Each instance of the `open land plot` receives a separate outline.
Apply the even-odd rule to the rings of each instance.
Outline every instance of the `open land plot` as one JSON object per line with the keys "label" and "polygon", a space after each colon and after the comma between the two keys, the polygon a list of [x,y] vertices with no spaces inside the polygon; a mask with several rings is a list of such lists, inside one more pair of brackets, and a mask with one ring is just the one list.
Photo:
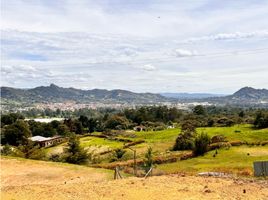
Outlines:
{"label": "open land plot", "polygon": [[40,161],[35,161],[22,159],[6,158],[1,158],[1,198],[7,200],[26,200],[30,199],[55,200],[61,199],[68,200],[79,199],[77,200],[88,199],[107,199],[121,200],[134,199],[154,200],[163,199],[171,200],[176,199],[190,199],[194,200],[201,199],[246,199],[251,200],[255,199],[264,200],[268,197],[268,180],[220,178],[188,176],[183,177],[176,175],[161,176],[147,178],[149,179],[131,177],[120,180],[111,180],[111,172],[107,170],[92,169],[84,166],[80,166],[56,163],[52,163]]}

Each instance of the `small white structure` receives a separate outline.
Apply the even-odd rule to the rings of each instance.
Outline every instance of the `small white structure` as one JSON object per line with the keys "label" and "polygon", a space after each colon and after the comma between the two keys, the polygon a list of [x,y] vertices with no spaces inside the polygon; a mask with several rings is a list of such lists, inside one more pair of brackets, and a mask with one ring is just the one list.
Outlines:
{"label": "small white structure", "polygon": [[38,136],[32,136],[34,137],[30,137],[29,140],[30,140],[37,143],[42,147],[46,147],[51,146],[55,144],[57,144],[63,141],[63,137],[61,136],[48,137]]}
{"label": "small white structure", "polygon": [[146,127],[142,126],[137,126],[133,128],[133,130],[138,132],[143,131],[145,131]]}

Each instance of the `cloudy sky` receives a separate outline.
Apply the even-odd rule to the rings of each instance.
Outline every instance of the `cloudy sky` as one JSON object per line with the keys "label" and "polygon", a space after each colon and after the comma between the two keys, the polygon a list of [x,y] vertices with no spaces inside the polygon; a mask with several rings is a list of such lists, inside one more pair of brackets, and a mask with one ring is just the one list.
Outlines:
{"label": "cloudy sky", "polygon": [[1,0],[1,85],[23,88],[28,88],[53,83],[63,87],[73,87],[87,89],[99,88],[112,89],[125,89],[137,92],[205,92],[227,94],[231,93],[244,86],[250,86],[258,88],[268,88],[268,0],[145,0],[21,0]]}

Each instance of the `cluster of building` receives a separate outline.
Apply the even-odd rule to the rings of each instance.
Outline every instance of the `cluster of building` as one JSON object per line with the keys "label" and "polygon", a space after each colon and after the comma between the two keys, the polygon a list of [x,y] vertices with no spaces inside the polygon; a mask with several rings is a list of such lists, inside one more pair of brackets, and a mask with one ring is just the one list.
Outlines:
{"label": "cluster of building", "polygon": [[129,107],[131,105],[116,103],[102,103],[98,102],[86,103],[66,102],[62,103],[42,103],[36,104],[35,108],[38,109],[42,110],[46,109],[57,110],[57,109],[62,110],[68,110],[72,111],[86,108],[90,109],[107,108],[113,108],[117,109]]}

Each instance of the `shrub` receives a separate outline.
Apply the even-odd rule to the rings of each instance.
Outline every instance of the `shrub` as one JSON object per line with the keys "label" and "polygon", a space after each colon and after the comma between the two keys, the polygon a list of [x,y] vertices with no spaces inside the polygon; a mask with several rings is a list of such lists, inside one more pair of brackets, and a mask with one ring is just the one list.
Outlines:
{"label": "shrub", "polygon": [[199,155],[204,155],[208,150],[208,146],[210,143],[210,138],[207,134],[203,133],[199,134],[201,135],[197,135],[194,141],[194,147],[193,151],[194,155],[198,156]]}
{"label": "shrub", "polygon": [[64,162],[64,157],[60,154],[52,154],[49,158],[50,161],[57,162]]}
{"label": "shrub", "polygon": [[153,165],[153,152],[152,147],[148,147],[146,154],[145,153],[144,165],[143,167],[145,171],[145,173],[147,173]]}
{"label": "shrub", "polygon": [[174,147],[173,145],[173,150],[189,150],[193,149],[194,145],[194,141],[192,135],[187,132],[186,132],[179,134],[176,140]]}
{"label": "shrub", "polygon": [[40,146],[35,144],[34,142],[28,140],[24,145],[19,145],[17,149],[14,153],[15,156],[26,158],[28,159],[43,160],[45,159],[45,152],[42,147],[41,149]]}
{"label": "shrub", "polygon": [[228,142],[219,142],[217,143],[213,143],[209,145],[209,150],[213,150],[221,148],[225,148],[229,149],[231,146],[232,145]]}
{"label": "shrub", "polygon": [[116,149],[113,154],[114,157],[113,157],[111,161],[115,161],[119,160],[123,157],[126,152],[126,150],[122,149]]}
{"label": "shrub", "polygon": [[10,155],[13,153],[12,149],[10,145],[6,144],[6,146],[5,144],[1,150],[1,155],[7,155],[5,156]]}

